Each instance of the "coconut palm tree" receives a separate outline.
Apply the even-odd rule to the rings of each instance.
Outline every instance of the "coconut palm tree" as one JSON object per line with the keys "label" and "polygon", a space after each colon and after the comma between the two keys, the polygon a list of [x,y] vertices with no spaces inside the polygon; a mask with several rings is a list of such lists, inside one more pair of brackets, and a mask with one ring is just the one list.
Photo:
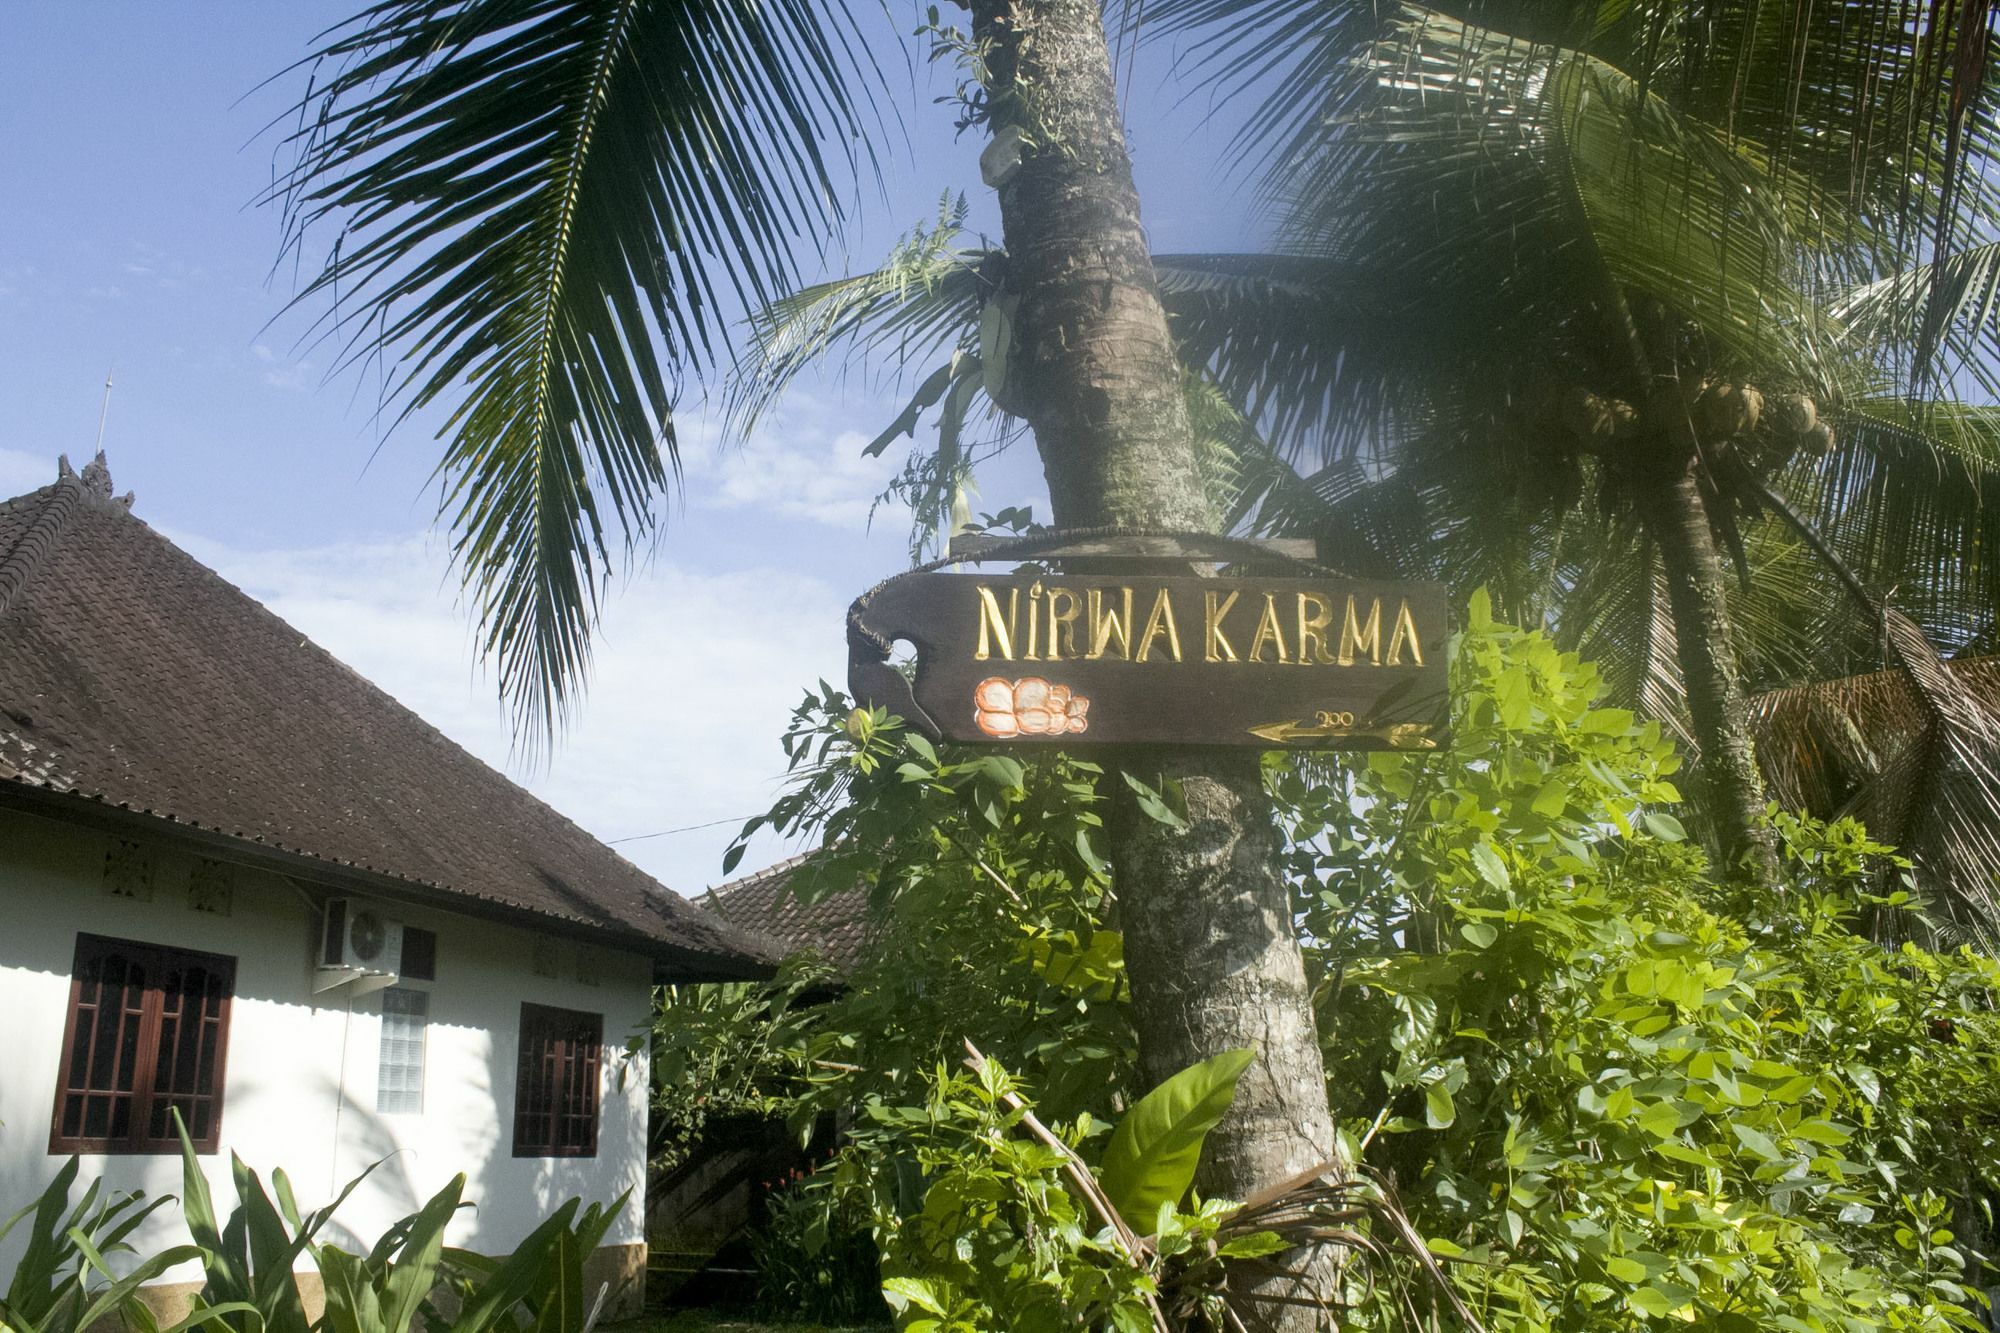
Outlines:
{"label": "coconut palm tree", "polygon": [[[326,37],[299,114],[297,169],[278,185],[296,238],[330,225],[339,238],[304,299],[334,298],[326,329],[357,359],[380,359],[402,413],[435,402],[449,408],[440,472],[459,562],[481,614],[484,641],[524,728],[546,734],[558,725],[586,662],[594,601],[614,540],[643,537],[674,474],[673,399],[678,377],[714,368],[724,294],[755,304],[785,291],[812,236],[835,222],[853,168],[864,171],[884,85],[853,14],[820,0],[381,0]],[[969,32],[933,27],[938,48],[965,59],[977,85],[964,114],[989,131],[1009,266],[1011,404],[1036,436],[1059,523],[1205,531],[1213,521],[1143,229],[1098,0],[976,0]],[[1311,1003],[1257,755],[1150,753],[1147,778],[1176,795],[1179,815],[1162,823],[1116,782],[1109,827],[1144,1072],[1153,1082],[1230,1048],[1260,1053],[1208,1147],[1204,1190],[1242,1199],[1328,1162],[1335,1145]],[[1309,1308],[1278,1305],[1273,1327],[1307,1327]]]}
{"label": "coconut palm tree", "polygon": [[1263,154],[1284,250],[1325,263],[1331,290],[1308,363],[1239,358],[1226,332],[1184,338],[1239,395],[1264,395],[1282,426],[1311,427],[1322,459],[1371,461],[1439,481],[1460,470],[1510,475],[1517,533],[1556,521],[1587,494],[1620,524],[1635,576],[1625,584],[1672,614],[1622,618],[1649,635],[1658,662],[1667,623],[1724,863],[1744,867],[1768,860],[1741,663],[1732,645],[1727,556],[1746,566],[1745,528],[1762,515],[1838,530],[1852,571],[1874,596],[1921,570],[1934,634],[1961,642],[1989,619],[2000,574],[1980,549],[2000,522],[1978,485],[2000,462],[2000,416],[1936,400],[1942,390],[1994,388],[1982,351],[1992,332],[1994,91],[1983,80],[1991,24],[1984,6],[1914,12],[1876,4],[1801,6],[1568,5],[1503,1],[1371,9],[1262,0],[1161,0],[1154,21],[1212,35],[1210,73],[1230,85],[1257,71],[1261,101],[1245,135]]}
{"label": "coconut palm tree", "polygon": [[[1989,41],[1984,13],[1935,11],[1926,22],[1862,4],[1827,10],[1705,9],[1697,24],[1681,8],[1490,3],[1448,9],[1232,0],[1157,0],[1148,21],[1210,37],[1211,74],[1226,85],[1256,75],[1245,148],[1261,151],[1282,254],[1157,259],[1183,362],[1206,372],[1290,459],[1312,462],[1310,484],[1266,457],[1245,509],[1255,525],[1313,532],[1354,566],[1490,584],[1517,615],[1547,614],[1578,645],[1607,657],[1614,678],[1693,741],[1724,864],[1769,872],[1745,688],[1855,672],[1927,647],[1884,631],[1885,598],[1949,652],[1989,636],[2000,595],[2000,511],[1982,499],[2000,452],[1992,351],[1996,322],[1990,94],[1976,60],[1947,57]],[[949,425],[935,481],[963,464],[959,424],[982,382],[994,306],[1004,306],[1006,255],[954,251],[939,229],[874,275],[801,292],[765,312],[745,403],[754,412],[798,366],[844,338],[866,352],[952,358],[922,381],[912,412],[936,401]],[[1953,882],[1990,923],[2000,838],[1968,829]],[[1993,736],[1965,736],[1965,764],[1991,769]],[[1732,608],[1725,559],[1743,576]]]}
{"label": "coconut palm tree", "polygon": [[[993,135],[987,166],[1000,198],[1005,258],[973,267],[982,388],[1033,432],[1062,525],[1212,526],[1213,453],[1195,434],[1187,367],[1199,367],[1280,444],[1324,463],[1441,460],[1509,447],[1568,494],[1588,483],[1643,530],[1665,576],[1678,656],[1727,863],[1757,875],[1767,866],[1724,574],[1735,508],[1763,505],[1779,460],[1827,445],[1822,414],[1852,440],[1898,438],[1919,458],[1985,468],[1980,419],[1952,434],[1909,399],[1970,373],[1992,309],[1967,259],[1991,234],[1985,0],[1917,12],[1877,3],[1514,0],[1459,12],[1298,0],[1133,0],[1120,10],[1137,25],[1194,40],[1220,86],[1254,100],[1246,134],[1267,153],[1286,257],[1185,264],[1179,283],[1302,310],[1311,338],[1275,326],[1171,332],[1131,181],[1099,0],[974,0],[969,32],[930,19],[934,42],[967,65],[966,118]],[[332,298],[326,332],[387,371],[393,411],[444,405],[443,504],[501,683],[531,734],[557,727],[585,669],[595,598],[616,544],[644,538],[674,477],[675,387],[721,362],[720,311],[783,297],[868,159],[887,94],[864,30],[847,5],[809,0],[380,0],[324,38],[299,113],[297,169],[278,184],[296,239],[331,225],[339,239],[304,296]],[[1311,1015],[1255,762],[1170,753],[1149,762],[1185,799],[1187,830],[1146,818],[1122,792],[1111,830],[1134,990],[1145,1070],[1156,1078],[1221,1049],[1254,1044],[1263,1054],[1216,1137],[1208,1191],[1242,1197],[1327,1155],[1332,1141]],[[1881,523],[1960,524],[1942,500],[1883,500]],[[1916,331],[1874,362],[1845,339],[1871,324]],[[1825,487],[1823,509],[1856,503],[1865,468]],[[958,409],[972,398],[960,363],[938,389]]]}

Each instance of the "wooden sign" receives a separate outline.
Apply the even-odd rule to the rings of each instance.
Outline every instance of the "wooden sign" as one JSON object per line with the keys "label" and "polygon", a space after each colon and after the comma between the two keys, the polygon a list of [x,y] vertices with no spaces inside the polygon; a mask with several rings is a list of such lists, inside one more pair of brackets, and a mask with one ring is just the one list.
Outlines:
{"label": "wooden sign", "polygon": [[[936,572],[893,578],[857,603],[850,615],[850,687],[857,700],[901,715],[932,736],[968,743],[1170,744],[1315,749],[1435,749],[1447,741],[1446,600],[1439,584],[1313,579],[1014,575],[1006,578]],[[897,639],[917,649],[913,683],[887,661]]]}

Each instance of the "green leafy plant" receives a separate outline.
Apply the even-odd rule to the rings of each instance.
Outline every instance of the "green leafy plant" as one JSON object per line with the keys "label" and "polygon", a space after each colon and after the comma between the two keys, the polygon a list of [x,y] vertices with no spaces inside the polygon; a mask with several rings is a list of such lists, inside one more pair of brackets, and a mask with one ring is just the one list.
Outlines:
{"label": "green leafy plant", "polygon": [[[182,1141],[185,1211],[195,1244],[184,1253],[203,1262],[207,1280],[194,1302],[195,1315],[240,1333],[476,1333],[525,1327],[541,1333],[578,1333],[593,1326],[611,1292],[588,1292],[582,1267],[624,1205],[625,1195],[607,1207],[571,1199],[560,1206],[502,1260],[444,1246],[445,1231],[464,1203],[465,1175],[458,1175],[418,1210],[389,1227],[368,1254],[354,1254],[316,1239],[337,1210],[381,1163],[371,1164],[323,1208],[302,1214],[283,1169],[272,1172],[273,1199],[257,1173],[232,1154],[236,1206],[225,1221],[219,1217],[191,1142],[176,1119]],[[298,1261],[308,1255],[319,1270],[325,1295],[324,1314],[309,1321],[294,1276]],[[438,1290],[453,1287],[453,1311],[447,1315],[433,1299]]]}
{"label": "green leafy plant", "polygon": [[1131,1223],[1148,1224],[1164,1208],[1176,1208],[1191,1189],[1203,1142],[1232,1102],[1238,1079],[1256,1057],[1254,1051],[1243,1049],[1224,1053],[1175,1074],[1141,1098],[1120,1121],[1098,1166],[1102,1188],[1112,1206]]}
{"label": "green leafy plant", "polygon": [[[135,1253],[130,1238],[170,1197],[147,1200],[141,1192],[105,1195],[101,1181],[92,1181],[73,1206],[69,1199],[79,1173],[79,1160],[72,1155],[57,1172],[39,1198],[0,1224],[0,1241],[25,1220],[28,1224],[26,1246],[0,1302],[0,1329],[16,1333],[81,1333],[115,1317],[154,1333],[160,1325],[137,1295],[139,1288],[199,1254],[193,1246],[171,1247],[138,1263],[121,1276],[108,1263],[112,1257]],[[177,1333],[219,1319],[228,1312],[213,1310],[175,1323],[167,1333]]]}
{"label": "green leafy plant", "polygon": [[[26,1221],[28,1242],[0,1300],[0,1333],[84,1333],[115,1318],[142,1333],[181,1333],[209,1325],[241,1333],[370,1333],[588,1333],[614,1293],[607,1283],[593,1291],[585,1282],[583,1266],[627,1201],[625,1195],[607,1206],[567,1200],[503,1260],[445,1247],[445,1231],[463,1204],[465,1177],[460,1174],[415,1212],[392,1225],[367,1254],[354,1254],[316,1240],[337,1209],[376,1169],[372,1165],[344,1187],[329,1206],[302,1214],[283,1170],[274,1171],[269,1192],[256,1172],[232,1155],[235,1206],[225,1220],[218,1212],[192,1144],[176,1114],[174,1123],[182,1141],[183,1209],[193,1241],[143,1258],[121,1276],[108,1260],[135,1253],[131,1238],[172,1196],[147,1200],[138,1192],[106,1196],[95,1180],[70,1204],[80,1165],[74,1156],[59,1169],[39,1198],[0,1224],[0,1240]],[[187,1262],[200,1262],[206,1277],[187,1317],[165,1328],[138,1295],[140,1288]],[[308,1319],[294,1270],[308,1256],[318,1268],[326,1294],[320,1318]]]}
{"label": "green leafy plant", "polygon": [[[1200,1205],[1192,1215],[1164,1206],[1151,1244],[1141,1243],[1083,1166],[1079,1152],[1103,1125],[1087,1116],[1049,1128],[1034,1116],[1013,1077],[996,1061],[975,1056],[964,1073],[939,1067],[932,1078],[927,1124],[910,1132],[927,1183],[921,1206],[906,1216],[882,1216],[885,1291],[905,1333],[958,1333],[1001,1328],[1031,1333],[1082,1328],[1155,1329],[1168,1327],[1160,1302],[1162,1272],[1175,1257],[1206,1247],[1221,1222],[1222,1208]],[[1236,1079],[1225,1080],[1224,1105]]]}
{"label": "green leafy plant", "polygon": [[675,985],[658,988],[653,1020],[647,1032],[633,1038],[629,1051],[649,1045],[652,1086],[650,1169],[669,1172],[695,1153],[711,1121],[742,1116],[785,1118],[810,1071],[802,1052],[806,1034],[817,1019],[810,1004],[835,987],[835,971],[815,955],[801,954],[785,960],[772,981]]}
{"label": "green leafy plant", "polygon": [[[884,1291],[906,1331],[964,1333],[973,1330],[1237,1330],[1265,1325],[1272,1306],[1263,1296],[1233,1287],[1228,1276],[1251,1267],[1296,1278],[1314,1266],[1309,1246],[1328,1243],[1349,1247],[1372,1261],[1402,1248],[1436,1295],[1446,1281],[1380,1182],[1348,1176],[1331,1163],[1247,1204],[1193,1197],[1183,1206],[1203,1145],[1231,1103],[1251,1053],[1234,1051],[1183,1070],[1141,1098],[1122,1119],[1098,1168],[1085,1161],[1104,1125],[1088,1116],[1051,1126],[1038,1119],[1014,1076],[967,1044],[966,1073],[935,1072],[927,1125],[911,1131],[927,1184],[921,1208],[877,1219],[884,1246]],[[1317,1302],[1329,1318],[1334,1310],[1307,1284],[1291,1283],[1286,1302]],[[1399,1271],[1386,1272],[1412,1317],[1418,1309]],[[1478,1333],[1479,1322],[1462,1304],[1453,1304],[1462,1324]]]}
{"label": "green leafy plant", "polygon": [[830,1185],[824,1178],[810,1177],[780,1186],[765,1197],[763,1217],[750,1228],[749,1244],[758,1275],[757,1306],[771,1315],[832,1325],[877,1322],[885,1315],[873,1221],[852,1192],[831,1200],[820,1197]]}
{"label": "green leafy plant", "polygon": [[[465,1177],[459,1176],[414,1214],[388,1232],[368,1256],[351,1254],[329,1244],[311,1247],[322,1278],[325,1295],[324,1324],[336,1333],[402,1333],[415,1327],[439,1278],[444,1230],[459,1207]],[[475,1306],[466,1328],[482,1328],[491,1322],[490,1313]],[[522,1289],[507,1304],[519,1301]]]}
{"label": "green leafy plant", "polygon": [[902,1127],[924,1116],[924,1073],[957,1056],[967,1031],[1008,1067],[1032,1071],[1038,1103],[1064,1119],[1087,1111],[1104,1120],[1133,1089],[1133,1037],[1123,1011],[1127,990],[1105,860],[1100,766],[1071,756],[1016,757],[934,744],[878,711],[856,710],[842,693],[824,685],[800,703],[785,741],[797,781],[768,815],[750,823],[745,836],[768,824],[791,836],[817,836],[823,849],[793,873],[789,889],[809,899],[862,890],[879,929],[837,998],[807,1011],[785,1008],[786,1054],[759,1086],[788,1112],[801,1137],[823,1113],[849,1113],[848,1148],[827,1170],[877,1204],[910,1199],[912,1168]]}
{"label": "green leafy plant", "polygon": [[258,1174],[232,1152],[230,1165],[237,1204],[226,1220],[218,1214],[198,1158],[177,1111],[173,1119],[182,1144],[183,1176],[182,1206],[194,1243],[189,1255],[202,1261],[206,1280],[194,1301],[194,1310],[215,1315],[217,1324],[236,1333],[313,1333],[293,1272],[301,1258],[314,1252],[314,1240],[340,1206],[376,1169],[374,1163],[349,1182],[330,1204],[306,1214],[297,1209],[289,1179],[281,1168],[271,1173],[275,1202]]}
{"label": "green leafy plant", "polygon": [[[1470,1311],[1498,1330],[1614,1330],[1654,1320],[1726,1329],[1975,1328],[1991,1280],[1993,1182],[2000,1181],[2000,971],[1984,954],[1881,946],[1857,925],[1915,910],[1904,862],[1853,825],[1772,814],[1785,862],[1782,895],[1721,884],[1679,821],[1679,756],[1659,725],[1603,703],[1600,673],[1541,634],[1506,626],[1476,597],[1454,651],[1455,745],[1439,755],[1271,756],[1266,770],[1289,834],[1290,867],[1353,1190],[1328,1199],[1357,1254],[1346,1319],[1357,1328],[1407,1324],[1424,1263],[1398,1242],[1397,1202]],[[1091,860],[1101,772],[1053,754],[1026,762],[937,748],[827,691],[801,708],[791,740],[804,780],[778,812],[782,827],[830,830],[836,842],[804,893],[864,882],[876,903],[875,952],[837,1002],[791,1015],[804,1082],[795,1107],[852,1110],[853,1138],[799,1197],[868,1200],[904,1319],[950,1329],[978,1319],[1034,1319],[1145,1306],[1118,1237],[1094,1216],[1064,1154],[1099,1164],[1091,1178],[1141,1232],[1164,1195],[1185,1196],[1185,1162],[1151,1196],[1132,1187],[1142,1124],[1125,1031],[1118,900]],[[1165,1245],[1187,1228],[1243,1263],[1277,1233],[1255,1213],[1199,1202],[1165,1214]],[[946,1069],[955,1033],[991,1029],[1006,1089]],[[968,1294],[960,1266],[1002,1261],[1033,1270],[1016,1296]],[[1175,1318],[1201,1318],[1200,1269],[1152,1269]],[[1007,1095],[1043,1110],[1062,1151],[1035,1137]]]}
{"label": "green leafy plant", "polygon": [[1537,634],[1497,624],[1477,599],[1455,659],[1455,745],[1449,753],[1274,770],[1292,821],[1300,912],[1309,936],[1331,1086],[1345,1093],[1347,1154],[1400,1181],[1403,1201],[1471,1305],[1500,1330],[1612,1330],[1654,1319],[1719,1329],[1978,1329],[1990,1270],[1990,1188],[2000,1177],[2000,966],[1981,954],[1884,947],[1856,928],[1864,913],[1910,911],[1909,893],[1872,891],[1894,856],[1855,827],[1782,817],[1786,891],[1778,896],[1718,885],[1669,812],[1676,758],[1656,725],[1596,704],[1603,688],[1594,669]]}
{"label": "green leafy plant", "polygon": [[[458,1333],[525,1327],[539,1333],[587,1333],[597,1322],[615,1292],[605,1283],[592,1292],[585,1279],[584,1265],[622,1209],[629,1195],[622,1195],[608,1206],[571,1199],[562,1205],[503,1260],[456,1249],[443,1251],[447,1266],[462,1276],[459,1315],[448,1323],[433,1319],[430,1328]],[[448,1191],[455,1199],[464,1182],[461,1176]]]}

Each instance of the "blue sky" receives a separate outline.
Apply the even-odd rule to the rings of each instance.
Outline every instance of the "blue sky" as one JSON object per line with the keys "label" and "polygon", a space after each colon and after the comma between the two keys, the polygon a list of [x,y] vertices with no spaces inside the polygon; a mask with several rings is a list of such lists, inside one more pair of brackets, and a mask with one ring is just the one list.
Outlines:
{"label": "blue sky", "polygon": [[[803,687],[845,671],[841,613],[850,598],[905,563],[906,518],[868,509],[901,458],[862,459],[861,447],[896,410],[878,375],[829,376],[804,385],[753,439],[723,448],[695,388],[677,411],[688,477],[653,556],[613,588],[584,712],[546,765],[519,764],[432,524],[432,423],[418,419],[383,438],[371,381],[330,371],[326,350],[300,344],[306,319],[284,313],[294,272],[275,269],[281,232],[276,210],[255,205],[279,160],[270,126],[302,88],[303,73],[280,74],[356,4],[75,0],[0,6],[0,377],[0,497],[46,483],[61,451],[80,463],[93,449],[105,374],[115,377],[105,440],[117,486],[137,491],[137,513],[451,735],[606,839],[684,894],[716,882],[730,826],[643,836],[762,811],[779,787],[781,726]],[[1135,157],[1157,250],[1246,249],[1252,232],[1237,188],[1217,174],[1227,131],[1165,78],[1172,51],[1143,52],[1128,91]],[[916,23],[919,5],[891,0],[877,24],[905,102],[906,140],[887,154],[886,198],[865,194],[859,224],[825,263],[829,273],[871,265],[950,188],[968,192],[975,228],[998,232],[991,196],[978,185],[976,139],[956,140],[927,69],[907,70],[893,38]],[[1039,501],[1039,476],[1028,457],[981,479],[984,508]],[[754,848],[744,870],[793,849],[767,841]]]}

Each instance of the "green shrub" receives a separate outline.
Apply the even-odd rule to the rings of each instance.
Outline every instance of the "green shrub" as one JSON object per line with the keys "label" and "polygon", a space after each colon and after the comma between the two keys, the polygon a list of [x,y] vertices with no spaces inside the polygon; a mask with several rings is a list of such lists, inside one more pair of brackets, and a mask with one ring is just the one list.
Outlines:
{"label": "green shrub", "polygon": [[[135,1252],[128,1239],[169,1197],[146,1202],[140,1191],[102,1197],[101,1182],[93,1180],[73,1207],[69,1198],[79,1173],[79,1160],[73,1156],[64,1163],[39,1198],[0,1224],[0,1241],[25,1221],[28,1225],[25,1249],[0,1300],[0,1330],[21,1333],[79,1333],[114,1315],[148,1330],[158,1325],[136,1295],[139,1288],[175,1266],[199,1256],[192,1246],[174,1247],[139,1262],[122,1278],[111,1270],[109,1259]],[[197,1326],[208,1319],[197,1316],[174,1326],[176,1330]]]}
{"label": "green shrub", "polygon": [[1722,1329],[1980,1328],[1979,1259],[1955,1234],[1955,1219],[1988,1227],[1985,1190],[2000,1177],[2000,967],[1983,955],[1882,947],[1855,929],[1863,912],[1912,910],[1906,890],[1878,897],[1870,886],[1900,866],[1856,827],[1780,818],[1789,881],[1781,894],[1760,898],[1718,885],[1669,813],[1675,757],[1655,725],[1598,704],[1597,673],[1543,637],[1492,623],[1478,601],[1456,660],[1454,749],[1435,756],[1378,755],[1313,777],[1286,771],[1276,781],[1295,823],[1301,913],[1318,970],[1321,1032],[1352,1155],[1401,1181],[1404,1203],[1495,1329],[1624,1329],[1651,1319]]}
{"label": "green shrub", "polygon": [[[460,1207],[466,1179],[461,1173],[415,1212],[391,1225],[366,1256],[315,1240],[336,1210],[381,1163],[377,1162],[347,1184],[329,1206],[301,1215],[284,1171],[273,1171],[274,1202],[257,1173],[231,1154],[236,1206],[226,1221],[218,1217],[192,1144],[175,1116],[183,1153],[185,1211],[207,1278],[194,1306],[236,1333],[484,1333],[528,1327],[543,1333],[588,1333],[611,1293],[586,1291],[582,1266],[624,1204],[624,1195],[607,1209],[569,1199],[502,1260],[444,1246],[444,1233]],[[292,1272],[300,1256],[310,1256],[322,1279],[326,1306],[318,1321],[307,1321]]]}
{"label": "green shrub", "polygon": [[825,1182],[809,1178],[782,1183],[765,1198],[763,1215],[753,1226],[748,1237],[759,1277],[757,1307],[765,1315],[829,1324],[880,1322],[889,1316],[882,1296],[878,1253],[872,1234],[872,1219],[856,1206],[852,1197],[824,1199]]}
{"label": "green shrub", "polygon": [[[195,1152],[176,1116],[183,1154],[183,1209],[194,1242],[142,1259],[122,1278],[112,1272],[107,1257],[135,1253],[128,1239],[170,1196],[146,1202],[138,1191],[99,1202],[100,1182],[91,1182],[76,1206],[68,1202],[80,1168],[71,1157],[39,1198],[0,1226],[0,1239],[28,1219],[28,1244],[0,1302],[0,1333],[79,1333],[112,1316],[143,1333],[178,1333],[209,1325],[239,1333],[546,1333],[587,1333],[613,1292],[586,1289],[582,1267],[625,1202],[584,1207],[575,1199],[565,1202],[504,1260],[445,1247],[444,1232],[462,1203],[465,1176],[457,1177],[417,1211],[393,1224],[367,1254],[353,1254],[316,1239],[338,1208],[375,1168],[356,1176],[327,1207],[302,1214],[283,1170],[272,1172],[272,1190],[237,1157],[231,1159],[235,1204],[226,1219],[216,1209]],[[187,1318],[163,1331],[137,1289],[179,1264],[199,1261],[205,1277]],[[310,1258],[322,1278],[326,1300],[321,1317],[308,1320],[293,1271],[301,1258]]]}
{"label": "green shrub", "polygon": [[[1901,862],[1856,827],[1772,815],[1786,849],[1784,891],[1762,899],[1717,881],[1675,815],[1679,759],[1658,726],[1602,704],[1598,673],[1539,634],[1496,624],[1480,597],[1454,650],[1454,744],[1435,755],[1270,756],[1267,772],[1282,815],[1329,1076],[1347,1158],[1395,1182],[1401,1202],[1478,1315],[1496,1330],[1624,1330],[1649,1324],[1807,1333],[1980,1328],[1991,1269],[1992,1189],[2000,1179],[2000,967],[1983,954],[1878,945],[1862,926],[1919,909]],[[791,833],[817,829],[834,842],[827,882],[868,881],[881,916],[875,954],[843,999],[793,1027],[798,1115],[851,1107],[853,1138],[803,1199],[867,1201],[908,1321],[934,1328],[1051,1285],[1063,1314],[1123,1327],[1099,1235],[1053,1162],[1011,1132],[1010,1112],[944,1071],[964,1035],[993,1046],[1025,1095],[1094,1154],[1089,1126],[1115,1120],[1133,1088],[1117,920],[1098,845],[1099,769],[1071,758],[940,750],[825,690],[800,709],[790,743],[805,777],[773,817]],[[948,1225],[909,1229],[945,1213],[978,1248],[1008,1234],[1039,1267],[1004,1293],[969,1295]],[[1353,1265],[1348,1324],[1363,1329],[1402,1321],[1381,1270],[1420,1264]]]}

